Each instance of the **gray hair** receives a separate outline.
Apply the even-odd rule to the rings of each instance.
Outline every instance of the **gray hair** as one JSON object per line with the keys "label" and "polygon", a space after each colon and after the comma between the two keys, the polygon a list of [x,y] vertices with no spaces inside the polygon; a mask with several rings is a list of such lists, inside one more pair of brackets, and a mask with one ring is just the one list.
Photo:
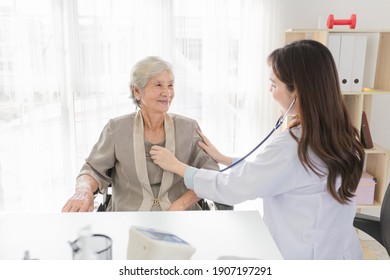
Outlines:
{"label": "gray hair", "polygon": [[137,88],[141,91],[144,89],[149,80],[153,77],[166,71],[169,71],[173,77],[172,65],[168,62],[156,56],[149,56],[137,62],[134,66],[131,71],[130,80],[130,84],[131,98],[133,98],[134,103],[139,106],[139,104],[135,97],[133,90],[133,86]]}

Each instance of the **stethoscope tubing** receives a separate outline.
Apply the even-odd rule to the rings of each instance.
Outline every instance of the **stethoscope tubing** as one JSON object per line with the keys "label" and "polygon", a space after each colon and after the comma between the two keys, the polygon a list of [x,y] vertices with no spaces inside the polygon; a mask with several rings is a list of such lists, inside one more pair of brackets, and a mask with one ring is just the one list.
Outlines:
{"label": "stethoscope tubing", "polygon": [[282,125],[287,116],[291,110],[295,103],[296,99],[294,99],[287,110],[283,115],[279,117],[274,127],[266,137],[256,146],[249,152],[238,160],[230,165],[219,171],[222,172],[232,168],[237,165],[243,161],[254,152],[267,141],[272,134]]}

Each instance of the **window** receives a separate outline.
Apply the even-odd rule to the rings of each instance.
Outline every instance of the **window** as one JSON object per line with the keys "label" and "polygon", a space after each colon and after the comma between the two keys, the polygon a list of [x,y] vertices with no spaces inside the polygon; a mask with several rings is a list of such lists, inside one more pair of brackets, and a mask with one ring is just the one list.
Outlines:
{"label": "window", "polygon": [[158,55],[171,62],[174,67],[176,80],[176,96],[170,111],[197,119],[203,130],[223,152],[240,155],[248,151],[270,126],[262,116],[276,114],[270,109],[269,95],[259,93],[267,89],[268,74],[264,71],[266,54],[274,47],[267,36],[272,30],[273,1],[241,0],[204,0],[196,1],[174,0],[35,0],[7,0],[0,2],[0,211],[60,211],[67,198],[72,194],[77,173],[108,119],[134,111],[135,107],[130,99],[128,83],[130,70],[137,60],[149,55]]}

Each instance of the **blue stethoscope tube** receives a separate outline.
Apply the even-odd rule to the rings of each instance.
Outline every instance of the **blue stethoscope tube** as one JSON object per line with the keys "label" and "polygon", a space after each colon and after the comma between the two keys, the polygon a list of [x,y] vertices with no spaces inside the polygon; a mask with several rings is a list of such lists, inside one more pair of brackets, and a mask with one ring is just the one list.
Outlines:
{"label": "blue stethoscope tube", "polygon": [[289,113],[294,105],[296,101],[296,97],[292,102],[287,110],[283,115],[279,117],[275,125],[268,135],[255,147],[248,153],[232,164],[221,170],[220,172],[223,172],[237,165],[243,161],[261,146],[264,142],[268,140],[271,135],[281,126]]}

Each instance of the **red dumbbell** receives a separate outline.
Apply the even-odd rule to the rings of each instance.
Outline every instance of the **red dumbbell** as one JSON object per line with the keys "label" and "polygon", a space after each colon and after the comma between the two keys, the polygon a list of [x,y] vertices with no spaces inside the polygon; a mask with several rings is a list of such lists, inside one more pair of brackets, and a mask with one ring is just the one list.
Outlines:
{"label": "red dumbbell", "polygon": [[350,29],[355,29],[356,25],[356,14],[352,14],[350,18],[351,19],[339,19],[335,20],[333,14],[331,14],[328,16],[327,25],[329,29],[332,29],[334,25],[349,25]]}

